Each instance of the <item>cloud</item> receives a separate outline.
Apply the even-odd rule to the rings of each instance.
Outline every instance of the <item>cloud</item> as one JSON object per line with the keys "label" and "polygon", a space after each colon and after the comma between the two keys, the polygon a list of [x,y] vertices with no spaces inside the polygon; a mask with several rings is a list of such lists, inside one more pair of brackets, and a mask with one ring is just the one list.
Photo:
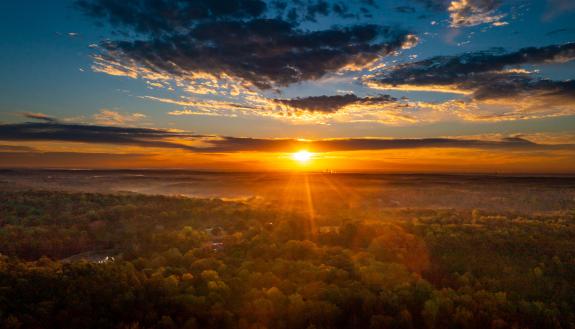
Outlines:
{"label": "cloud", "polygon": [[[574,107],[562,99],[552,101],[551,99],[543,97],[534,97],[528,98],[482,99],[484,100],[465,100],[457,99],[435,103],[429,102],[417,102],[413,105],[420,110],[417,117],[418,122],[431,122],[461,120],[475,122],[495,122],[517,120],[526,120],[547,118],[570,115],[574,115]],[[427,113],[428,117],[426,121],[419,113]]]}
{"label": "cloud", "polygon": [[19,113],[26,118],[33,119],[48,122],[56,122],[59,121],[55,118],[45,114],[41,113],[34,113],[28,112]]}
{"label": "cloud", "polygon": [[575,149],[575,144],[538,144],[520,137],[510,137],[497,140],[488,140],[453,138],[399,139],[367,138],[350,138],[315,140],[277,139],[202,135],[198,135],[186,132],[177,132],[161,129],[118,127],[72,124],[50,123],[22,123],[18,124],[0,124],[0,140],[13,141],[52,141],[123,145],[156,148],[179,149],[191,152],[204,153],[265,152],[291,152],[305,148],[317,152],[405,149],[432,148],[498,149],[503,150],[536,150]]}
{"label": "cloud", "polygon": [[571,0],[547,0],[547,8],[543,15],[542,19],[547,21],[552,19],[562,14],[571,12],[575,10],[575,3]]}
{"label": "cloud", "polygon": [[276,0],[272,1],[252,0],[164,0],[146,1],[130,0],[120,1],[98,0],[76,0],[76,7],[88,15],[102,21],[106,21],[118,28],[126,28],[141,33],[161,34],[179,30],[185,29],[198,22],[221,20],[247,20],[264,17],[278,17],[290,22],[315,21],[318,17],[332,15],[344,18],[356,18],[369,9],[364,7],[377,7],[374,1],[361,1],[360,7],[346,5],[350,2],[338,0],[314,0],[298,1]]}
{"label": "cloud", "polygon": [[[140,121],[146,118],[146,115],[141,113],[128,113],[126,114],[115,111],[108,109],[100,109],[98,112],[89,118],[88,117],[89,121],[93,122],[100,125],[123,125],[135,123]],[[59,123],[60,119],[41,113],[22,112],[21,115],[27,118],[32,119],[43,121],[49,123]],[[79,118],[66,118],[61,121],[73,121],[77,122]]]}
{"label": "cloud", "polygon": [[503,15],[497,15],[495,12],[500,5],[500,0],[456,0],[449,3],[448,11],[450,15],[452,27],[473,26],[488,23],[496,23],[505,16]]}
{"label": "cloud", "polygon": [[11,141],[51,141],[74,142],[106,144],[126,145],[130,145],[146,147],[171,148],[179,148],[186,149],[185,145],[170,141],[171,138],[177,138],[181,140],[194,137],[193,135],[161,129],[118,127],[94,125],[53,123],[19,123],[17,124],[4,124],[0,125],[0,140]]}
{"label": "cloud", "polygon": [[[514,98],[496,99],[454,99],[437,102],[431,102],[411,100],[404,97],[396,99],[386,95],[353,98],[345,95],[337,96],[318,96],[290,99],[273,100],[257,96],[247,98],[240,103],[211,100],[202,100],[186,97],[175,99],[144,96],[143,98],[165,103],[180,105],[185,108],[171,111],[169,115],[180,116],[209,116],[236,117],[240,115],[270,118],[296,124],[328,125],[342,123],[376,123],[388,126],[398,126],[434,123],[444,121],[498,121],[536,119],[574,114],[574,107],[560,97],[536,97],[532,95],[518,99]],[[466,91],[450,89],[443,86],[398,86],[397,88],[431,90],[436,91],[443,87],[451,92],[470,93]],[[374,84],[372,88],[388,89],[391,87]],[[287,103],[281,105],[278,101]]]}
{"label": "cloud", "polygon": [[352,105],[370,105],[396,102],[397,99],[387,95],[360,97],[353,94],[346,94],[344,95],[322,96],[317,96],[289,99],[273,99],[275,103],[283,105],[293,109],[312,112],[329,113],[334,113],[347,106]]}
{"label": "cloud", "polygon": [[559,34],[567,33],[567,32],[571,31],[571,29],[565,28],[561,28],[559,29],[555,29],[550,31],[545,34],[547,36],[553,36]]}
{"label": "cloud", "polygon": [[493,121],[534,119],[575,114],[575,80],[552,80],[538,76],[532,66],[551,64],[561,64],[575,59],[575,42],[566,44],[524,48],[514,52],[505,53],[500,49],[468,53],[451,56],[438,56],[423,60],[401,64],[386,69],[364,81],[371,88],[382,90],[425,91],[461,94],[463,98],[437,103],[418,102],[422,108],[436,109],[439,114],[449,114],[453,117],[469,121]]}
{"label": "cloud", "polygon": [[533,47],[521,49],[515,52],[505,53],[498,51],[487,51],[470,53],[454,56],[439,56],[420,61],[402,64],[392,67],[371,81],[372,85],[383,89],[388,88],[393,89],[416,90],[443,91],[467,94],[473,99],[478,100],[498,99],[522,97],[533,98],[544,98],[552,102],[575,102],[575,80],[557,81],[534,77],[531,72],[520,67],[522,65],[562,63],[575,59],[575,42],[561,45],[553,45],[539,48]]}
{"label": "cloud", "polygon": [[[96,55],[94,70],[114,75],[139,76],[137,67],[161,75],[167,74],[173,78],[180,79],[199,74],[210,75],[217,77],[228,76],[261,89],[277,88],[308,80],[315,80],[344,68],[361,68],[388,54],[413,45],[416,41],[415,36],[399,28],[369,24],[337,26],[322,30],[312,30],[302,27],[301,21],[284,19],[280,16],[270,16],[269,8],[264,2],[256,0],[228,0],[134,1],[80,0],[77,5],[86,13],[127,31],[133,30],[140,33],[138,39],[114,40],[101,43],[102,54]],[[334,13],[345,13],[342,2],[310,1],[298,3],[307,7],[307,18]]]}
{"label": "cloud", "polygon": [[402,13],[415,13],[416,11],[417,10],[413,7],[409,6],[399,6],[395,8],[396,11]]}
{"label": "cloud", "polygon": [[142,96],[142,98],[169,104],[181,105],[185,108],[171,111],[167,114],[178,116],[211,116],[234,117],[240,115],[265,117],[289,122],[293,124],[309,124],[320,125],[341,122],[371,122],[384,123],[388,125],[399,125],[407,123],[428,122],[437,121],[438,116],[423,107],[413,108],[406,99],[396,99],[388,95],[358,97],[352,94],[346,95],[318,96],[290,99],[274,99],[253,95],[234,102],[215,100],[202,100],[191,97],[183,97],[175,99],[147,96]]}
{"label": "cloud", "polygon": [[176,34],[159,39],[132,41],[111,41],[102,45],[106,51],[105,57],[116,62],[131,64],[135,62],[155,72],[164,73],[177,77],[183,77],[196,73],[205,73],[217,76],[226,75],[240,79],[262,89],[269,89],[307,80],[319,79],[329,72],[334,72],[345,67],[362,67],[385,55],[400,49],[413,41],[413,37],[404,31],[372,25],[357,25],[349,27],[335,27],[329,30],[311,31],[300,30],[290,23],[276,19],[257,19],[248,21],[217,21],[198,24],[186,34]]}
{"label": "cloud", "polygon": [[424,4],[429,9],[440,11],[448,11],[450,18],[450,25],[453,27],[459,27],[474,26],[482,24],[497,22],[505,16],[497,13],[497,9],[501,6],[502,1],[498,0],[416,0],[413,1]]}
{"label": "cloud", "polygon": [[482,149],[518,149],[543,148],[546,147],[518,137],[511,137],[496,141],[461,139],[439,138],[413,139],[389,139],[367,138],[329,139],[326,140],[304,141],[289,139],[266,139],[244,138],[225,137],[211,142],[213,146],[208,150],[221,152],[256,151],[279,152],[293,151],[305,148],[317,152],[357,151],[376,150],[408,149],[427,148],[459,148]]}
{"label": "cloud", "polygon": [[106,109],[101,109],[98,113],[93,116],[94,120],[97,124],[106,125],[123,125],[137,122],[142,120],[146,118],[145,114],[138,113],[134,113],[124,114],[112,110]]}
{"label": "cloud", "polygon": [[176,99],[148,96],[141,96],[141,98],[168,104],[173,104],[186,107],[182,110],[176,110],[168,112],[168,114],[177,116],[184,115],[226,116],[234,117],[240,114],[257,114],[265,116],[273,116],[272,109],[266,107],[267,103],[264,99],[257,98],[257,102],[251,102],[244,104],[236,102],[232,102],[216,100],[201,100],[191,97]]}
{"label": "cloud", "polygon": [[34,149],[30,147],[25,146],[9,145],[0,145],[0,151],[1,153],[10,152],[29,152],[34,151]]}
{"label": "cloud", "polygon": [[98,19],[109,21],[113,26],[129,28],[137,32],[158,34],[171,32],[178,29],[183,29],[198,21],[230,18],[239,19],[247,19],[261,16],[266,9],[266,2],[259,0],[181,0],[172,1],[164,0],[150,1],[128,0],[119,1],[99,0],[76,0],[76,6],[88,15]]}

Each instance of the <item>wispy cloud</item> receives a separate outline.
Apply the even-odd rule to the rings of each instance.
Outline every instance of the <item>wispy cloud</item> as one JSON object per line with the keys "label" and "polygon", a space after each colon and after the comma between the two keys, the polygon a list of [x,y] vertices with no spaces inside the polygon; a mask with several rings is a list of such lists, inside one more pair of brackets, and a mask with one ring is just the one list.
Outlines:
{"label": "wispy cloud", "polygon": [[56,122],[58,121],[56,118],[43,113],[36,113],[28,112],[19,113],[26,118],[33,119],[48,122]]}
{"label": "wispy cloud", "polygon": [[187,97],[179,99],[174,99],[144,96],[142,98],[170,104],[182,105],[184,109],[171,111],[167,114],[176,116],[193,115],[232,117],[236,117],[240,115],[262,117],[285,121],[295,124],[328,124],[342,122],[371,122],[384,123],[390,125],[399,125],[407,123],[430,122],[441,116],[420,115],[414,116],[423,112],[428,112],[429,108],[418,105],[410,104],[405,100],[399,100],[387,95],[359,97],[351,94],[346,95],[317,96],[289,99],[270,99],[256,95],[251,95],[242,99],[241,103],[213,100],[199,100],[193,97]]}
{"label": "wispy cloud", "polygon": [[146,115],[141,113],[131,113],[125,114],[115,111],[108,109],[101,109],[98,113],[93,116],[94,122],[98,124],[105,125],[124,125],[133,123],[138,122],[146,118]]}

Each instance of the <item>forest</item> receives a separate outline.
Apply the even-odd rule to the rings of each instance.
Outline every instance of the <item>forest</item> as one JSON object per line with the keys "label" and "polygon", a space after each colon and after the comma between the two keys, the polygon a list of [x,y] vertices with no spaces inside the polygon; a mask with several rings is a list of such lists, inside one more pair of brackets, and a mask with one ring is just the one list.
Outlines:
{"label": "forest", "polygon": [[327,207],[332,211],[310,213],[305,207],[286,208],[282,204],[255,199],[250,201],[224,201],[220,199],[137,194],[129,192],[95,193],[3,188],[0,196],[0,328],[112,328],[125,329],[154,328],[552,328],[575,328],[575,211],[567,209],[526,213],[477,209],[393,207],[351,209],[335,200]]}

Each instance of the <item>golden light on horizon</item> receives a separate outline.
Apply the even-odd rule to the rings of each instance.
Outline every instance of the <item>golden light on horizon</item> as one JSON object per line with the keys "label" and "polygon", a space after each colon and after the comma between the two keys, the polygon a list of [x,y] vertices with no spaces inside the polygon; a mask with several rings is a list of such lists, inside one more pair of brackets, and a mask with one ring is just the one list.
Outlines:
{"label": "golden light on horizon", "polygon": [[313,153],[310,152],[306,150],[301,150],[292,154],[292,159],[300,163],[301,164],[305,164],[309,162],[313,157]]}

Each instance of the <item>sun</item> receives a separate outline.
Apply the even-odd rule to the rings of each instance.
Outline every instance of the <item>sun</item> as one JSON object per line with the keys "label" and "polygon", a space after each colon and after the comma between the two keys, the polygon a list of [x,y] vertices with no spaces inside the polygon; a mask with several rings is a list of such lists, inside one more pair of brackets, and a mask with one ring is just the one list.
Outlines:
{"label": "sun", "polygon": [[292,159],[302,164],[304,164],[308,162],[312,159],[313,155],[314,154],[306,150],[302,150],[292,154]]}

